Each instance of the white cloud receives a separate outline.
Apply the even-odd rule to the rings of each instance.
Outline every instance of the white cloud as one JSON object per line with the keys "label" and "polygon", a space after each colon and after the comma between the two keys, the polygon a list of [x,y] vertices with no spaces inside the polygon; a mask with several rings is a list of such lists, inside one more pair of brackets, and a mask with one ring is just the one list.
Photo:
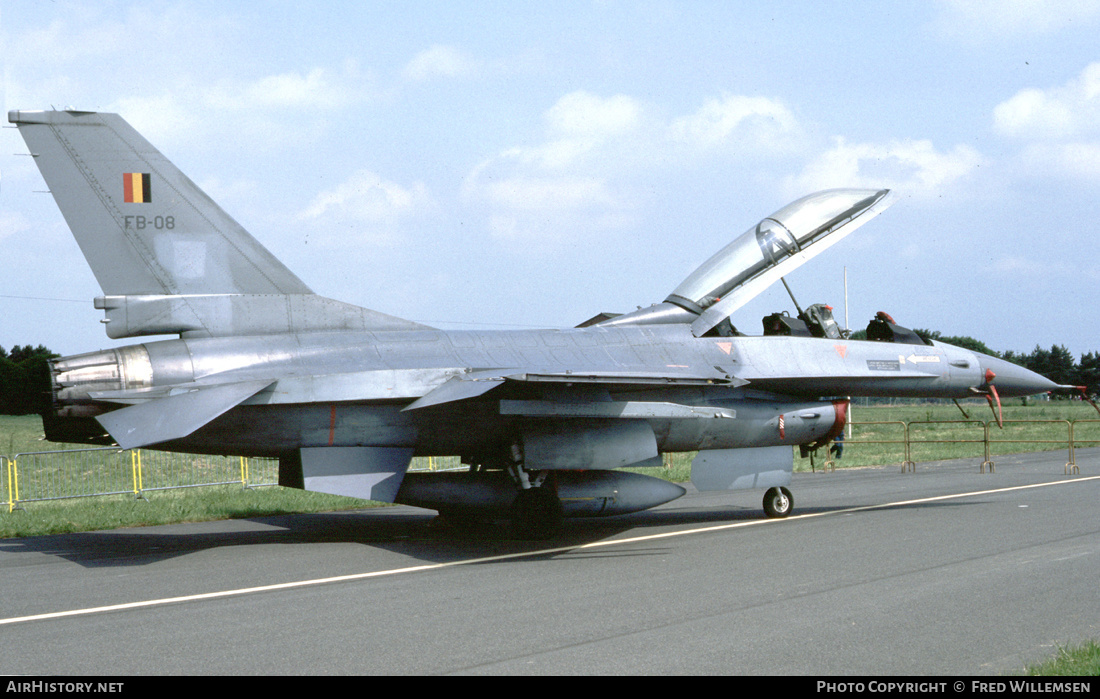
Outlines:
{"label": "white cloud", "polygon": [[248,29],[231,16],[197,11],[187,3],[159,3],[153,9],[139,4],[105,8],[102,3],[75,3],[49,13],[59,18],[15,35],[0,29],[0,45],[5,45],[6,92],[25,108],[68,107],[119,112],[157,147],[171,149],[183,144],[223,142],[228,138],[251,139],[251,147],[276,148],[309,139],[309,130],[304,128],[296,139],[285,138],[291,119],[300,120],[377,98],[373,79],[352,60],[330,64],[291,63],[294,68],[268,71],[247,52]]}
{"label": "white cloud", "polygon": [[293,72],[264,76],[250,82],[225,82],[212,89],[206,96],[207,103],[215,108],[232,109],[336,109],[358,102],[370,93],[365,87],[365,80],[354,61],[347,61],[340,72],[320,67],[313,68],[306,73]]}
{"label": "white cloud", "polygon": [[318,194],[309,205],[298,217],[300,221],[317,221],[352,222],[392,226],[401,220],[415,216],[431,206],[431,199],[425,186],[418,182],[408,188],[384,179],[370,170],[360,170],[335,187]]}
{"label": "white cloud", "polygon": [[435,45],[417,54],[405,67],[403,73],[408,78],[415,81],[422,81],[438,78],[452,78],[473,75],[479,70],[479,63],[475,59],[456,47],[447,45]]}
{"label": "white cloud", "polygon": [[556,238],[606,234],[611,230],[634,224],[645,204],[639,196],[638,178],[678,163],[696,162],[701,154],[708,158],[715,154],[738,161],[765,148],[772,152],[791,152],[801,141],[801,129],[793,113],[779,101],[767,98],[725,95],[704,101],[695,113],[671,119],[659,119],[648,106],[631,95],[619,94],[605,97],[583,90],[563,95],[543,115],[545,140],[534,145],[512,147],[480,163],[467,178],[464,189],[467,202],[487,206],[486,218],[495,234],[514,239]]}
{"label": "white cloud", "polygon": [[564,96],[544,114],[544,119],[549,140],[539,146],[510,148],[501,154],[501,158],[544,168],[558,170],[579,165],[587,155],[607,156],[609,151],[619,150],[626,141],[637,146],[642,116],[642,106],[631,97],[620,95],[603,98],[584,91],[578,91]]}
{"label": "white cloud", "polygon": [[[346,61],[338,70],[318,66],[307,70],[265,75],[249,80],[230,78],[204,85],[180,76],[171,87],[159,86],[156,91],[122,98],[104,108],[120,114],[159,149],[169,152],[183,144],[193,148],[195,144],[220,142],[230,131],[235,139],[249,139],[251,148],[272,149],[301,145],[318,136],[317,129],[301,127],[315,125],[315,120],[340,109],[372,100],[375,95],[372,78],[362,73],[355,61]],[[285,137],[293,130],[295,138]]]}
{"label": "white cloud", "polygon": [[641,106],[634,98],[620,94],[605,99],[585,91],[577,91],[566,95],[547,111],[546,120],[552,132],[571,137],[602,139],[623,135],[636,128],[640,120]]}
{"label": "white cloud", "polygon": [[848,144],[843,138],[838,138],[834,147],[823,153],[807,165],[798,176],[789,182],[793,192],[805,192],[834,187],[887,187],[913,197],[930,197],[942,194],[943,190],[967,175],[981,164],[982,156],[970,146],[959,145],[949,152],[937,151],[931,142],[926,140],[903,140],[882,144],[868,143]]}
{"label": "white cloud", "polygon": [[557,241],[606,232],[621,227],[631,220],[632,199],[613,183],[621,181],[653,147],[653,128],[646,126],[642,104],[628,95],[599,96],[585,91],[576,91],[563,96],[543,114],[546,141],[537,145],[510,148],[478,165],[465,180],[464,193],[467,202],[487,207],[486,215],[492,234],[509,239]]}
{"label": "white cloud", "polygon": [[994,125],[999,132],[1007,136],[1038,140],[1056,140],[1100,133],[1100,62],[1094,62],[1087,66],[1080,75],[1063,85],[1045,90],[1033,88],[1024,89],[994,108]]}
{"label": "white cloud", "polygon": [[153,95],[123,98],[106,108],[117,112],[140,133],[156,147],[162,150],[172,150],[179,140],[189,140],[195,136],[207,134],[211,126],[208,120],[200,118],[204,110],[194,108],[195,104],[186,90],[174,90]]}
{"label": "white cloud", "polygon": [[1053,273],[1049,261],[1019,256],[1008,255],[996,257],[987,265],[983,265],[999,275],[1040,275],[1047,277]]}
{"label": "white cloud", "polygon": [[580,236],[602,233],[622,225],[627,218],[628,202],[613,192],[606,178],[580,173],[573,174],[547,170],[539,166],[529,167],[504,155],[484,162],[468,176],[464,186],[464,197],[468,203],[486,207],[486,215],[492,233],[498,237],[515,240],[558,242],[575,239]]}
{"label": "white cloud", "polygon": [[1078,75],[1064,84],[1046,89],[1030,88],[1020,91],[994,108],[994,127],[1000,134],[1025,142],[1019,157],[1027,174],[1037,173],[1076,180],[1100,182],[1100,62],[1092,62]]}
{"label": "white cloud", "polygon": [[710,98],[693,114],[675,119],[669,128],[674,140],[705,148],[711,148],[731,143],[768,148],[782,147],[798,135],[799,125],[793,113],[779,101],[763,97],[751,97],[739,95],[725,95],[720,98]]}

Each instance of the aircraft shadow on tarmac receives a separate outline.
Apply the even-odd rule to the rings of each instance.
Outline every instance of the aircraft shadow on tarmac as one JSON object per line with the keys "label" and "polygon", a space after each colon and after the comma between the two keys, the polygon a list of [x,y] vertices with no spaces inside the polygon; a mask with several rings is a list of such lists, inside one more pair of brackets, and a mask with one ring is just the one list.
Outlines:
{"label": "aircraft shadow on tarmac", "polygon": [[[360,544],[398,553],[426,562],[439,563],[519,553],[535,554],[544,549],[550,557],[563,554],[562,550],[602,541],[624,533],[640,536],[679,526],[732,524],[738,522],[769,521],[759,509],[733,506],[726,508],[671,508],[645,511],[616,517],[567,519],[555,537],[535,541],[514,538],[505,520],[448,524],[429,511],[403,507],[323,513],[282,515],[244,520],[127,529],[12,539],[0,542],[0,553],[35,553],[57,556],[88,568],[142,566],[193,553],[229,546],[246,546],[314,544]],[[829,507],[801,507],[798,515],[821,514],[846,510],[848,505]],[[964,504],[939,502],[908,505],[904,507],[944,507]],[[880,509],[895,509],[887,504]]]}

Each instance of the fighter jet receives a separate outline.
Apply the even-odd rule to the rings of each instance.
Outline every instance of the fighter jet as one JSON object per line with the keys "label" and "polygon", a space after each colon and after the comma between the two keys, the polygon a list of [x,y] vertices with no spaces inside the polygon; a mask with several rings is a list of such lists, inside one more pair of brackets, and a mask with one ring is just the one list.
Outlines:
{"label": "fighter jet", "polygon": [[[695,452],[690,479],[699,490],[762,489],[765,514],[783,518],[792,511],[791,476],[797,446],[805,453],[829,442],[843,429],[850,396],[964,397],[1029,395],[1058,388],[1044,377],[997,358],[921,338],[883,314],[868,325],[868,340],[851,340],[824,304],[765,317],[761,335],[743,335],[730,315],[758,293],[877,215],[893,201],[888,189],[837,189],[809,194],[765,217],[700,266],[661,302],[624,314],[602,314],[572,329],[449,332],[317,295],[118,115],[89,111],[13,111],[7,119],[17,126],[104,293],[93,301],[111,338],[176,336],[52,360],[52,410],[43,417],[47,438],[194,453],[278,457],[280,485],[429,508],[453,518],[508,518],[520,537],[549,537],[565,518],[617,515],[654,507],[683,495],[683,487],[633,470],[661,466],[664,452]],[[438,473],[406,472],[413,456],[459,455],[469,470]]]}

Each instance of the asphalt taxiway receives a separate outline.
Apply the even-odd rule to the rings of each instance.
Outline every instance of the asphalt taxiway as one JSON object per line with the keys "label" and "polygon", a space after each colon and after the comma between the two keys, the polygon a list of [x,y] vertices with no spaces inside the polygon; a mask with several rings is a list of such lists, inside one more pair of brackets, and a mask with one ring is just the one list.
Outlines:
{"label": "asphalt taxiway", "polygon": [[795,513],[787,520],[764,519],[759,492],[697,493],[642,514],[599,520],[573,520],[550,542],[514,541],[497,525],[459,531],[433,526],[433,512],[404,507],[0,540],[0,632],[5,640],[0,669],[5,674],[569,674],[991,674],[1012,671],[1053,654],[1059,645],[1100,637],[1096,582],[1100,577],[1100,448],[1076,451],[1080,475],[1064,475],[1065,452],[999,457],[994,474],[979,474],[978,459],[919,464],[914,474],[895,467],[794,475]]}

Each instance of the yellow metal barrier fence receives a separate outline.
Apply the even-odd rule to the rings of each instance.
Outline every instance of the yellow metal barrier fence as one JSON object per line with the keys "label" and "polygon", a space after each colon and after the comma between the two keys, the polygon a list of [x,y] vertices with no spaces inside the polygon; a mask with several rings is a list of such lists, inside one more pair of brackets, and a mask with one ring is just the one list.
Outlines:
{"label": "yellow metal barrier fence", "polygon": [[112,447],[22,453],[10,458],[3,456],[2,487],[9,513],[25,502],[119,494],[131,494],[138,498],[148,491],[215,485],[238,484],[247,487],[274,485],[278,477],[277,459],[194,455],[144,450],[122,450]]}
{"label": "yellow metal barrier fence", "polygon": [[[26,502],[120,494],[131,494],[140,499],[145,492],[182,488],[240,484],[246,488],[274,485],[278,483],[278,460],[273,458],[210,456],[148,450],[122,450],[116,447],[93,448],[22,453],[12,457],[0,456],[0,491],[9,512]],[[409,470],[444,470],[461,468],[460,457],[419,457],[413,460]]]}
{"label": "yellow metal barrier fence", "polygon": [[[1100,438],[1083,438],[1074,433],[1076,426],[1082,424],[1100,424],[1100,419],[1079,419],[1075,420],[1052,419],[1048,420],[1003,420],[1003,427],[997,425],[997,421],[965,420],[874,421],[850,423],[852,427],[877,426],[898,426],[901,431],[900,439],[857,439],[853,429],[853,437],[844,441],[844,447],[872,444],[886,445],[895,444],[903,449],[902,471],[915,471],[913,452],[915,446],[935,444],[982,444],[984,457],[980,465],[980,472],[984,473],[987,467],[992,474],[995,466],[993,458],[996,445],[1017,444],[1042,444],[1057,445],[1068,450],[1068,460],[1063,471],[1067,474],[1080,472],[1076,462],[1075,449],[1086,444],[1099,445]],[[941,425],[951,428],[969,428],[981,431],[981,437],[961,438],[947,438],[940,435],[934,428]],[[1049,439],[1050,426],[1065,426],[1065,438]],[[824,463],[827,471],[836,465],[831,458]],[[1044,429],[1016,429],[1022,427],[1033,427],[1037,425],[1048,427]],[[1041,451],[1033,448],[1023,451]]]}

